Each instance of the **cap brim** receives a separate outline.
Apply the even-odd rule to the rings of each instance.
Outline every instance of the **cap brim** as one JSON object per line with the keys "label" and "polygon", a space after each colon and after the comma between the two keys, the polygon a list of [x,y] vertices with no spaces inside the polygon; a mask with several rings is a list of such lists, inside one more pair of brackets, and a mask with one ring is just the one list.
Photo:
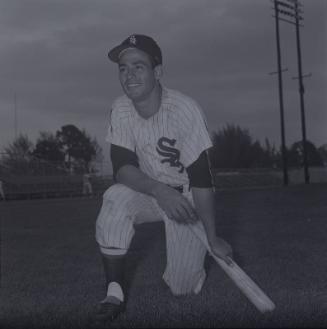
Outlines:
{"label": "cap brim", "polygon": [[119,45],[115,47],[108,53],[108,55],[109,59],[114,62],[117,63],[119,62],[120,53],[125,50],[129,48],[135,48],[130,45]]}

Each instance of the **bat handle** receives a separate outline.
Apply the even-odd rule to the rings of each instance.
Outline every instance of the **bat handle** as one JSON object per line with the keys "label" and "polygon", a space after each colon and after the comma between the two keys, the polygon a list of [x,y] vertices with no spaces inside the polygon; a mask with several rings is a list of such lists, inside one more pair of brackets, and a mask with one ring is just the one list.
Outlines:
{"label": "bat handle", "polygon": [[233,267],[235,263],[234,262],[231,256],[227,256],[227,260],[225,260],[226,264],[231,267]]}

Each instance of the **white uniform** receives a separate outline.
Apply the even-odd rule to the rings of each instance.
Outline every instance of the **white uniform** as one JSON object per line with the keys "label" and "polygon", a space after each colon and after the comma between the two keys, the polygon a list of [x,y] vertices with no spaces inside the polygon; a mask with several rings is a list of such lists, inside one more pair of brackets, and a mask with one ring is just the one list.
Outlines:
{"label": "white uniform", "polygon": [[[112,108],[107,138],[107,142],[129,149],[137,154],[141,171],[157,181],[173,186],[183,185],[183,193],[193,205],[192,195],[189,189],[189,179],[185,168],[192,164],[202,152],[212,146],[202,111],[195,101],[179,92],[163,87],[161,105],[159,111],[154,115],[147,119],[142,118],[135,109],[131,100],[126,96],[122,96],[115,101]],[[106,191],[103,197],[103,204],[96,222],[96,238],[102,253],[112,254],[110,248],[128,249],[134,234],[134,223],[158,220],[163,220],[165,224],[167,251],[167,265],[163,278],[175,295],[189,293],[198,289],[199,282],[203,283],[205,276],[203,265],[206,252],[206,248],[194,234],[188,225],[178,223],[168,218],[159,206],[154,198],[135,191],[121,184],[115,184]],[[197,224],[204,230],[202,223],[198,222]]]}
{"label": "white uniform", "polygon": [[89,174],[84,174],[83,177],[83,189],[82,191],[84,195],[91,194],[93,194],[92,183],[91,185],[90,176]]}
{"label": "white uniform", "polygon": [[0,179],[0,195],[3,200],[5,200],[5,195],[3,185],[3,183]]}

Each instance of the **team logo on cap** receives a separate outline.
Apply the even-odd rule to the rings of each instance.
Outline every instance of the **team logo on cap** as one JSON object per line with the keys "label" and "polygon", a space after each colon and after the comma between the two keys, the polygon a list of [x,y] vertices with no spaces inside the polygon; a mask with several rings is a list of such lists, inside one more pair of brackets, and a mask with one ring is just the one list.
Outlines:
{"label": "team logo on cap", "polygon": [[136,38],[133,34],[131,37],[130,35],[129,41],[130,43],[136,45]]}

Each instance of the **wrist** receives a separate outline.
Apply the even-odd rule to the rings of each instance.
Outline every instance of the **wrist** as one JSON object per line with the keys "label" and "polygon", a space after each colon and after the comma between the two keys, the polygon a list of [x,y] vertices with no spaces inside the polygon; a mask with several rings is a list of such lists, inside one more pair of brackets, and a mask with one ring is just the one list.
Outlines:
{"label": "wrist", "polygon": [[150,196],[155,197],[153,198],[157,198],[159,194],[161,189],[162,189],[161,183],[153,181],[153,183],[152,183],[150,188],[149,191]]}

